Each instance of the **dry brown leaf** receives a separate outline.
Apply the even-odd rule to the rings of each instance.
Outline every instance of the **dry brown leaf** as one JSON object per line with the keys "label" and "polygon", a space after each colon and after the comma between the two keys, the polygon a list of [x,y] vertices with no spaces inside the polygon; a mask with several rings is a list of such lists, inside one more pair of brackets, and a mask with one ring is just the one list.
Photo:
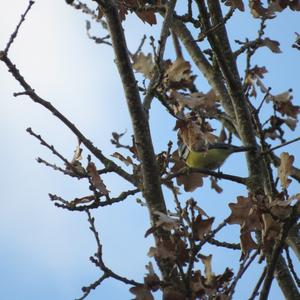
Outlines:
{"label": "dry brown leaf", "polygon": [[[217,275],[216,277],[218,285],[225,288],[230,282],[234,275],[233,270],[227,267],[223,273],[224,274]],[[223,299],[222,297],[221,299]]]}
{"label": "dry brown leaf", "polygon": [[169,231],[170,231],[177,228],[179,225],[179,220],[171,217],[159,211],[155,211],[152,213],[158,216],[158,220],[156,222],[156,227],[162,227],[164,230]]}
{"label": "dry brown leaf", "polygon": [[254,230],[259,229],[262,227],[261,226],[256,206],[254,205],[253,200],[251,196],[247,197],[239,196],[237,198],[237,203],[229,203],[229,206],[231,210],[231,215],[225,220],[229,224],[238,224],[242,227],[246,229],[251,231]]}
{"label": "dry brown leaf", "polygon": [[251,232],[249,231],[241,231],[240,237],[240,241],[242,252],[245,256],[250,250],[258,248],[257,247],[257,245],[254,241],[251,235]]}
{"label": "dry brown leaf", "polygon": [[106,187],[100,176],[97,171],[95,164],[93,162],[89,162],[87,167],[86,169],[88,174],[91,179],[91,182],[94,188],[98,189],[100,193],[104,195],[108,195],[109,193],[109,192]]}
{"label": "dry brown leaf", "polygon": [[[187,174],[179,176],[176,177],[176,181],[179,186],[183,185],[186,192],[192,192],[199,187],[203,186],[203,180],[202,176],[198,173],[187,173]],[[182,169],[186,166],[184,162],[185,161],[180,160],[178,156],[178,152],[176,151],[172,154],[172,158],[173,158],[175,163],[171,169],[172,172],[175,173]]]}
{"label": "dry brown leaf", "polygon": [[151,246],[148,251],[147,255],[150,257],[154,257],[156,255],[157,251],[156,247]]}
{"label": "dry brown leaf", "polygon": [[157,23],[155,13],[155,11],[151,10],[142,10],[143,6],[146,4],[146,1],[140,0],[122,0],[118,1],[119,16],[121,21],[124,21],[128,12],[134,12],[142,21],[147,23],[151,25],[153,25]]}
{"label": "dry brown leaf", "polygon": [[261,18],[259,17],[266,18],[274,18],[274,12],[271,10],[263,7],[263,6],[260,0],[249,0],[249,4],[250,10],[252,14],[255,18]]}
{"label": "dry brown leaf", "polygon": [[223,191],[223,190],[218,184],[216,178],[212,177],[210,177],[211,184],[211,188],[213,189],[218,193],[222,193]]}
{"label": "dry brown leaf", "polygon": [[83,151],[81,147],[80,149],[80,143],[79,143],[76,148],[74,152],[74,155],[72,160],[71,163],[73,163],[73,162],[82,160],[82,151]]}
{"label": "dry brown leaf", "polygon": [[146,78],[150,79],[153,73],[154,67],[154,63],[152,58],[152,54],[147,54],[147,57],[143,52],[139,52],[138,54],[133,57],[133,62],[132,66],[135,71],[143,74]]}
{"label": "dry brown leaf", "polygon": [[136,287],[132,287],[129,289],[131,293],[135,295],[136,297],[136,298],[132,300],[154,300],[154,298],[151,292],[144,286],[134,286]]}
{"label": "dry brown leaf", "polygon": [[186,300],[186,298],[183,294],[178,291],[174,290],[170,288],[165,288],[163,291],[163,300]]}
{"label": "dry brown leaf", "polygon": [[281,225],[279,222],[275,221],[273,217],[269,214],[268,215],[267,213],[262,215],[263,227],[262,231],[263,243],[264,245],[268,245],[272,246],[273,241],[279,237],[281,229]]}
{"label": "dry brown leaf", "polygon": [[190,63],[182,58],[177,58],[175,61],[166,68],[164,80],[164,86],[168,89],[182,89],[191,88],[195,79],[196,76],[191,74],[192,72]]}
{"label": "dry brown leaf", "polygon": [[288,7],[292,10],[300,10],[300,4],[299,0],[272,0],[271,4],[270,5],[273,9],[274,7],[274,11],[281,11],[286,8]]}
{"label": "dry brown leaf", "polygon": [[297,125],[298,121],[297,119],[287,118],[288,119],[284,119],[284,123],[293,131],[295,130]]}
{"label": "dry brown leaf", "polygon": [[284,92],[273,96],[272,99],[274,102],[281,103],[287,103],[292,100],[292,95],[289,93],[292,91],[288,90]]}
{"label": "dry brown leaf", "polygon": [[275,109],[283,115],[286,115],[292,118],[297,119],[298,115],[300,112],[300,106],[294,105],[292,102],[293,97],[291,94],[292,89],[289,89],[289,90],[279,94],[275,95],[270,95],[267,100],[271,100],[273,101],[275,105]]}
{"label": "dry brown leaf", "polygon": [[202,219],[202,215],[200,213],[196,218],[194,223],[193,225],[193,229],[194,235],[196,240],[203,240],[204,236],[211,231],[211,227],[214,221],[214,217],[209,218],[205,219]]}
{"label": "dry brown leaf", "polygon": [[201,92],[193,93],[192,93],[188,95],[184,95],[174,90],[173,90],[170,95],[171,97],[176,99],[176,100],[179,104],[180,105],[179,110],[186,106],[187,107],[193,110],[194,109],[198,108],[207,111],[217,111],[218,106],[220,105],[216,102],[217,98],[216,95],[213,90],[211,90],[207,93],[206,94]]}
{"label": "dry brown leaf", "polygon": [[182,175],[177,177],[177,184],[179,185],[183,185],[185,193],[186,192],[192,192],[196,190],[198,188],[203,186],[203,176],[200,175],[202,174],[196,173],[192,173],[190,174]]}
{"label": "dry brown leaf", "polygon": [[262,44],[267,47],[274,53],[280,53],[282,52],[279,46],[280,46],[280,43],[278,41],[272,40],[270,38],[266,38],[262,40]]}
{"label": "dry brown leaf", "polygon": [[132,159],[131,159],[128,155],[126,159],[122,154],[121,154],[117,152],[116,152],[111,155],[111,156],[116,158],[123,162],[123,164],[124,162],[126,166],[133,165]]}
{"label": "dry brown leaf", "polygon": [[182,239],[178,239],[177,241],[176,239],[176,250],[175,250],[177,254],[177,260],[180,265],[185,265],[185,263],[189,261],[190,257],[189,250],[188,252],[187,247],[185,243]]}
{"label": "dry brown leaf", "polygon": [[213,286],[215,282],[215,275],[212,271],[211,260],[212,262],[212,255],[204,256],[206,255],[199,254],[198,256],[201,260],[204,265],[205,269],[204,274],[205,272],[205,285],[209,286]]}
{"label": "dry brown leaf", "polygon": [[156,17],[154,12],[150,10],[147,10],[143,11],[135,11],[136,15],[145,23],[145,22],[152,26],[153,25],[157,24],[157,22]]}
{"label": "dry brown leaf", "polygon": [[280,164],[277,170],[278,172],[278,176],[280,180],[282,188],[285,189],[288,187],[291,182],[291,179],[287,178],[292,174],[293,167],[294,157],[293,155],[289,155],[289,153],[285,152],[283,152],[280,156]]}
{"label": "dry brown leaf", "polygon": [[81,159],[82,161],[82,155],[81,155],[83,150],[80,147],[80,142],[79,142],[74,152],[74,154],[72,159],[70,163],[70,165],[66,165],[66,170],[70,171],[71,172],[75,172],[82,175],[86,175],[85,169],[80,161]]}
{"label": "dry brown leaf", "polygon": [[168,259],[174,261],[175,261],[177,257],[176,258],[175,246],[173,242],[169,240],[170,241],[158,241],[156,245],[156,247],[150,247],[148,254],[149,257],[155,257],[159,259]]}
{"label": "dry brown leaf", "polygon": [[230,7],[239,9],[240,11],[244,11],[245,9],[244,4],[242,0],[226,0],[224,4],[227,6],[231,6]]}
{"label": "dry brown leaf", "polygon": [[[287,206],[283,206],[283,205],[278,203],[277,205],[272,203],[273,204],[271,208],[270,207],[270,212],[271,212],[273,216],[275,216],[280,219],[283,220],[285,220],[291,216],[293,212],[293,207],[288,205]],[[280,201],[283,202],[288,202],[286,201]]]}
{"label": "dry brown leaf", "polygon": [[147,289],[153,291],[153,292],[157,291],[160,287],[160,280],[158,276],[154,271],[153,265],[150,261],[148,265],[146,265],[146,270],[147,268],[148,273],[144,278],[144,284]]}
{"label": "dry brown leaf", "polygon": [[113,139],[112,137],[111,141],[113,144],[118,144],[120,143],[120,139],[125,135],[127,131],[126,130],[122,133],[112,132],[112,135]]}
{"label": "dry brown leaf", "polygon": [[191,120],[187,120],[183,121],[178,121],[175,128],[178,129],[178,135],[179,139],[183,144],[187,145],[188,148],[196,151],[200,149],[202,150],[209,144],[213,144],[217,142],[218,138],[217,136],[211,133],[212,130],[210,126],[206,126],[208,127],[206,128],[203,126],[200,128],[199,124],[195,121]]}

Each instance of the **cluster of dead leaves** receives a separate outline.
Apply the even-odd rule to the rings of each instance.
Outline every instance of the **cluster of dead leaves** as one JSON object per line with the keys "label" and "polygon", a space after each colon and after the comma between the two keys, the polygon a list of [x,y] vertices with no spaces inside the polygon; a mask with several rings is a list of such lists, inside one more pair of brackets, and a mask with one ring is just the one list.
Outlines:
{"label": "cluster of dead leaves", "polygon": [[[149,24],[149,25],[153,25],[157,24],[157,21],[155,13],[160,10],[163,6],[162,1],[158,0],[151,0],[153,1],[145,0],[118,0],[117,2],[116,0],[119,16],[121,21],[124,21],[129,12],[131,13],[135,13],[143,22]],[[100,7],[99,6],[98,18],[100,19],[104,14]]]}
{"label": "cluster of dead leaves", "polygon": [[245,255],[249,250],[257,248],[257,246],[251,235],[251,233],[257,230],[261,230],[261,225],[259,216],[257,206],[252,197],[251,196],[247,197],[239,196],[237,198],[237,203],[230,203],[229,206],[231,210],[231,215],[225,220],[229,224],[237,224],[241,226],[240,233],[240,242],[242,251]]}
{"label": "cluster of dead leaves", "polygon": [[212,133],[213,129],[211,128],[210,124],[199,119],[189,119],[185,120],[177,120],[174,130],[178,130],[178,139],[183,143],[188,146],[189,149],[196,151],[200,149],[205,149],[208,144],[213,144],[218,141],[218,137]]}
{"label": "cluster of dead leaves", "polygon": [[187,241],[192,238],[194,242],[203,241],[210,231],[215,218],[208,216],[197,204],[193,198],[186,201],[186,206],[179,212],[167,215],[157,211],[153,213],[158,216],[154,226],[147,231],[146,236],[151,233],[159,229],[162,229],[170,232],[170,240],[161,240],[156,243],[156,247],[151,247],[148,253],[149,257],[154,257],[159,260],[163,259],[167,259],[184,267],[188,261],[191,254]]}
{"label": "cluster of dead leaves", "polygon": [[204,297],[208,297],[210,299],[216,299],[225,300],[229,298],[226,294],[226,289],[231,281],[234,274],[230,268],[226,268],[222,275],[215,275],[212,269],[212,255],[204,256],[206,255],[198,255],[203,264],[205,268],[203,275],[200,270],[194,272],[193,276],[191,280],[191,287],[193,294],[193,299],[204,299]]}
{"label": "cluster of dead leaves", "polygon": [[245,83],[248,87],[250,92],[249,93],[250,96],[257,97],[257,92],[256,87],[258,87],[265,96],[266,103],[272,103],[274,108],[276,112],[280,113],[284,118],[280,118],[277,114],[270,117],[269,122],[269,127],[264,130],[264,134],[266,138],[274,139],[279,138],[281,139],[285,131],[282,128],[282,124],[288,126],[291,130],[295,130],[298,120],[298,116],[300,112],[300,106],[293,104],[293,98],[291,94],[292,90],[290,89],[284,92],[277,94],[272,94],[268,88],[265,85],[262,80],[267,72],[267,69],[264,67],[260,67],[256,66],[249,70],[246,76]]}
{"label": "cluster of dead leaves", "polygon": [[[179,56],[175,61],[167,60],[163,61],[160,68],[160,72],[162,73],[161,79],[158,85],[157,90],[158,92],[167,96],[168,105],[171,106],[176,115],[186,107],[192,110],[200,110],[205,113],[206,112],[215,113],[219,111],[218,109],[219,105],[217,96],[213,90],[206,93],[199,92],[185,93],[181,91],[192,90],[194,86],[194,81],[196,77],[192,72],[190,63]],[[145,78],[150,79],[154,76],[155,65],[152,54],[145,55],[143,52],[140,52],[132,57],[132,66],[135,71],[143,74]]]}
{"label": "cluster of dead leaves", "polygon": [[181,112],[186,107],[193,111],[201,111],[201,115],[212,115],[218,113],[220,104],[219,104],[217,96],[213,89],[212,89],[206,93],[200,92],[195,92],[188,94],[180,93],[173,89],[170,94],[170,103],[174,105],[174,112]]}
{"label": "cluster of dead leaves", "polygon": [[[161,72],[163,72],[162,80],[161,84],[161,88],[165,91],[172,89],[188,89],[193,87],[193,83],[196,77],[196,76],[192,74],[191,67],[190,63],[179,56],[175,61],[165,60],[162,64],[162,68]],[[142,73],[146,78],[151,79],[154,71],[155,65],[152,54],[150,53],[146,55],[142,52],[140,52],[132,57],[133,63],[132,62],[133,69],[137,72]]]}
{"label": "cluster of dead leaves", "polygon": [[161,286],[161,282],[159,277],[155,272],[153,266],[151,262],[150,261],[148,265],[146,265],[147,273],[145,277],[144,278],[144,285],[140,286],[137,286],[130,288],[130,292],[136,296],[137,297],[133,300],[154,300],[152,293],[153,292],[157,291],[160,287]]}
{"label": "cluster of dead leaves", "polygon": [[298,116],[300,112],[300,106],[293,104],[293,98],[291,94],[291,89],[282,93],[275,95],[270,94],[266,98],[266,102],[271,102],[275,111],[279,112],[283,118],[281,118],[277,115],[271,116],[269,124],[270,126],[264,130],[265,136],[272,139],[279,138],[283,140],[284,131],[282,127],[283,124],[289,127],[293,131],[294,131],[298,122]]}
{"label": "cluster of dead leaves", "polygon": [[92,188],[96,191],[102,195],[107,195],[110,193],[109,192],[104,183],[98,172],[95,164],[91,161],[89,161],[87,166],[88,167],[84,168],[81,162],[82,158],[82,148],[80,148],[80,142],[79,142],[74,152],[74,155],[70,163],[66,166],[66,170],[75,174],[85,176],[87,175],[90,181]]}
{"label": "cluster of dead leaves", "polygon": [[[157,219],[155,226],[155,230],[160,228],[170,232],[170,239],[166,240],[161,239],[157,241],[156,246],[149,249],[148,255],[155,258],[160,261],[167,261],[174,264],[174,266],[179,266],[184,267],[194,259],[194,262],[202,262],[204,269],[203,273],[197,269],[190,274],[191,277],[189,289],[191,294],[190,299],[202,299],[203,295],[214,297],[217,299],[226,299],[226,288],[232,280],[233,273],[228,267],[221,275],[215,275],[212,268],[212,255],[205,256],[199,252],[195,258],[191,246],[191,242],[197,246],[197,242],[203,242],[210,232],[214,219],[210,217],[199,207],[194,199],[188,199],[184,208],[179,212],[167,215],[160,212],[155,212]],[[148,272],[144,279],[144,286],[136,287],[130,289],[132,293],[136,295],[136,299],[144,299],[149,300],[154,299],[152,293],[159,289],[163,290],[163,300],[185,300],[184,291],[180,289],[180,286],[175,287],[165,286],[154,272],[151,264],[147,266]],[[152,234],[154,229],[151,229]]]}
{"label": "cluster of dead leaves", "polygon": [[[249,4],[250,10],[252,14],[255,18],[271,18],[275,17],[275,13],[277,12],[281,12],[283,10],[287,8],[298,11],[300,10],[300,4],[298,0],[268,0],[268,6],[264,8],[262,1],[258,0],[249,0]],[[222,0],[225,4],[227,6],[238,9],[241,11],[245,11],[244,1],[242,0]]]}
{"label": "cluster of dead leaves", "polygon": [[[256,232],[261,232],[261,244],[259,245],[262,251],[270,250],[275,241],[280,238],[284,222],[293,215],[293,202],[299,202],[300,198],[300,193],[286,199],[285,198],[285,193],[280,193],[271,201],[263,195],[254,196],[250,194],[246,197],[242,196],[237,196],[237,203],[230,203],[231,215],[225,220],[229,224],[236,224],[240,225],[240,242],[243,255],[246,255],[250,250],[258,248],[258,246],[252,235]],[[290,173],[290,159],[284,158],[279,168],[281,179],[284,184],[289,184],[287,178]],[[299,211],[299,205],[297,205]]]}

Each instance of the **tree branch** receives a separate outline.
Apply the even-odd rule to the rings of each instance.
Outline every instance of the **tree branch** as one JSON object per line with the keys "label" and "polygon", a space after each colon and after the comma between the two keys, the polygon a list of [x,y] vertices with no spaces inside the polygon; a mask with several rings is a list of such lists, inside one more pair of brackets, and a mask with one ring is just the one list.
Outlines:
{"label": "tree branch", "polygon": [[35,102],[41,105],[51,112],[56,117],[72,131],[91,153],[97,158],[108,168],[113,169],[113,171],[126,180],[136,186],[135,178],[125,171],[111,160],[110,160],[103,155],[101,150],[94,146],[92,142],[84,136],[76,126],[67,118],[60,112],[49,102],[45,100],[38,96],[33,88],[29,85],[16,67],[8,57],[2,50],[0,53],[0,60],[4,62],[8,68],[9,71],[13,76],[20,84],[24,88],[25,92],[23,94],[28,96]]}
{"label": "tree branch", "polygon": [[[138,88],[130,60],[124,35],[124,31],[120,22],[116,6],[113,1],[107,1],[102,7],[103,11],[106,18],[112,41],[113,47],[115,54],[115,59],[119,72],[123,86],[131,119],[138,155],[142,165],[142,172],[143,180],[142,193],[146,200],[150,215],[151,222],[153,226],[158,219],[157,212],[167,213],[166,207],[161,187],[160,176],[156,161],[147,118],[141,102]],[[158,264],[162,273],[164,280],[169,281],[177,280],[174,278],[170,279],[170,276],[175,276],[173,269],[174,263],[168,259],[159,261]],[[169,232],[160,229],[153,233],[157,244],[162,239],[169,240]]]}
{"label": "tree branch", "polygon": [[155,90],[157,86],[160,82],[162,62],[163,62],[163,57],[165,49],[166,41],[169,35],[169,29],[173,19],[173,14],[174,10],[177,0],[170,0],[166,5],[166,11],[165,16],[162,27],[160,37],[158,50],[157,55],[157,59],[154,71],[154,73],[150,81],[147,91],[147,93],[143,101],[143,106],[146,112],[148,112],[150,108],[151,102],[153,98],[155,95]]}

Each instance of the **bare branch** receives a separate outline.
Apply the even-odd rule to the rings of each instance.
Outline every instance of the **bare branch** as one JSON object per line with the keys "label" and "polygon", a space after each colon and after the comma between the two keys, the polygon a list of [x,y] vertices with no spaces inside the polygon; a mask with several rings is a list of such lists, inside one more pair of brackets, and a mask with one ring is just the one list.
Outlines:
{"label": "bare branch", "polygon": [[29,85],[16,67],[7,56],[3,51],[0,54],[0,60],[4,62],[13,76],[21,85],[25,90],[24,94],[28,95],[33,101],[41,105],[51,112],[56,117],[71,130],[86,147],[97,158],[108,168],[112,170],[120,176],[126,180],[134,185],[136,184],[133,176],[129,174],[111,160],[107,158],[102,154],[101,150],[94,146],[92,142],[84,136],[74,124],[60,112],[49,102],[43,99],[35,93],[34,89]]}
{"label": "bare branch", "polygon": [[172,22],[174,9],[176,4],[177,0],[170,0],[166,6],[166,10],[165,17],[162,27],[160,36],[159,45],[157,53],[157,59],[155,63],[156,63],[153,75],[150,81],[147,91],[147,93],[143,101],[143,106],[146,112],[148,112],[150,108],[151,102],[155,94],[154,92],[161,80],[162,73],[161,70],[163,59],[163,57],[165,49],[166,41],[169,35],[169,29]]}
{"label": "bare branch", "polygon": [[170,174],[165,177],[162,178],[162,181],[167,181],[174,178],[192,173],[198,173],[212,176],[216,178],[228,180],[245,185],[247,184],[247,178],[245,178],[228,174],[225,174],[221,172],[217,172],[209,170],[210,169],[193,168],[189,168],[185,167],[177,172]]}
{"label": "bare branch", "polygon": [[253,291],[249,299],[247,300],[254,300],[258,294],[259,289],[264,280],[264,279],[266,275],[267,268],[266,266],[263,270],[263,271]]}
{"label": "bare branch", "polygon": [[247,257],[246,257],[240,265],[239,271],[234,279],[233,283],[231,285],[228,289],[226,293],[229,297],[229,299],[232,299],[232,297],[235,291],[235,288],[238,282],[244,274],[248,268],[252,263],[257,256],[259,252],[259,250],[256,250],[248,260]]}
{"label": "bare branch", "polygon": [[22,24],[25,20],[25,18],[27,14],[28,13],[35,2],[33,1],[29,1],[29,3],[26,10],[25,10],[24,14],[21,15],[21,18],[15,30],[10,37],[9,41],[6,46],[4,50],[5,55],[7,55],[11,46],[16,38],[20,28]]}
{"label": "bare branch", "polygon": [[[132,196],[140,192],[139,188],[133,190],[125,191],[120,193],[120,195],[114,198],[108,198],[104,201],[100,201],[99,197],[98,197],[94,195],[85,196],[80,198],[76,198],[70,201],[64,199],[56,195],[50,194],[49,195],[51,201],[54,201],[55,206],[66,209],[72,211],[84,211],[88,209],[95,209],[99,207],[103,207],[115,204],[116,203],[121,202],[127,199],[127,197]],[[90,202],[92,202],[90,204],[86,204]]]}
{"label": "bare branch", "polygon": [[[280,239],[276,242],[271,255],[268,260],[267,272],[266,275],[260,296],[259,300],[265,300],[269,297],[268,296],[274,276],[274,272],[276,268],[277,262],[279,258],[285,243],[288,233],[290,229],[296,222],[298,218],[297,217],[297,209],[296,211],[297,206],[293,206],[293,213],[291,217],[283,224],[283,226]],[[298,296],[299,298],[299,294],[298,292]]]}
{"label": "bare branch", "polygon": [[102,253],[102,243],[101,245],[99,234],[95,226],[95,220],[91,215],[90,211],[87,209],[85,210],[88,216],[88,221],[90,225],[90,229],[93,234],[96,241],[97,249],[97,251],[94,256],[90,257],[90,260],[98,267],[99,267],[103,274],[100,278],[93,283],[86,287],[83,287],[82,290],[85,294],[80,298],[77,300],[81,300],[86,298],[92,290],[96,288],[106,279],[110,278],[110,277],[115,279],[126,284],[132,285],[135,286],[142,286],[142,284],[137,282],[133,280],[130,280],[117,274],[110,269],[106,266],[103,260]]}

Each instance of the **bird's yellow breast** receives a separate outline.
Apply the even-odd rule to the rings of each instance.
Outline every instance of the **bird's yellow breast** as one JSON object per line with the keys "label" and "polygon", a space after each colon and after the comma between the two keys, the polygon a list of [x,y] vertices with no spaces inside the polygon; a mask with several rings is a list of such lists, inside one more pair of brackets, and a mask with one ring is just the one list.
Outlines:
{"label": "bird's yellow breast", "polygon": [[192,151],[191,150],[186,160],[186,163],[189,167],[194,168],[203,168],[207,169],[214,170],[218,168],[223,164],[226,159],[226,158],[233,152],[227,149],[210,149],[210,150],[202,152]]}

